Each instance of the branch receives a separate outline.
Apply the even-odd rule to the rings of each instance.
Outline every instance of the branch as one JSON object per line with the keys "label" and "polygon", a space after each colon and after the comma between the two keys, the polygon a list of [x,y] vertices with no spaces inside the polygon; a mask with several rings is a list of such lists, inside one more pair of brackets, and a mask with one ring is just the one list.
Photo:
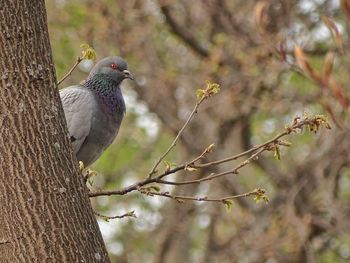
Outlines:
{"label": "branch", "polygon": [[197,89],[196,93],[198,100],[195,105],[194,108],[183,126],[180,130],[175,138],[169,147],[164,154],[160,157],[151,170],[148,176],[148,180],[149,179],[156,173],[157,173],[156,169],[159,165],[162,160],[168,155],[171,150],[175,147],[178,140],[182,134],[183,132],[190,122],[195,114],[197,113],[198,108],[204,100],[216,94],[220,91],[220,87],[218,84],[207,81],[207,85],[205,89]]}
{"label": "branch", "polygon": [[[124,195],[133,191],[142,189],[143,186],[153,184],[151,183],[164,184],[169,184],[176,185],[200,183],[204,181],[208,181],[229,174],[237,174],[238,170],[249,164],[253,160],[264,151],[274,151],[277,158],[279,158],[279,146],[287,146],[291,145],[287,142],[280,140],[282,137],[296,132],[306,126],[308,127],[311,132],[317,132],[321,126],[331,129],[325,117],[321,115],[317,115],[313,117],[310,117],[305,113],[302,120],[300,117],[295,117],[291,125],[285,127],[285,131],[276,136],[272,139],[264,143],[254,147],[242,153],[223,159],[203,164],[196,165],[195,162],[201,159],[208,151],[212,149],[212,145],[206,148],[206,150],[190,162],[178,166],[171,169],[167,169],[161,174],[153,178],[147,178],[141,181],[119,190],[108,190],[92,192],[89,193],[89,197],[117,195]],[[185,170],[191,167],[195,169],[200,169],[216,165],[235,160],[247,154],[252,154],[249,158],[233,169],[221,173],[215,174],[196,180],[180,182],[173,182],[162,180],[162,178],[175,173],[181,170]],[[150,187],[156,189],[155,185]]]}
{"label": "branch", "polygon": [[301,129],[303,126],[312,124],[316,119],[312,118],[310,119],[306,118],[308,119],[301,120],[301,121],[294,119],[292,126],[288,127],[286,127],[285,131],[277,135],[273,138],[259,145],[257,145],[248,150],[236,155],[234,155],[230,157],[215,161],[206,163],[204,164],[200,164],[193,167],[197,168],[204,168],[210,166],[217,165],[231,161],[238,159],[244,156],[254,152],[264,147],[269,145],[274,144],[281,138],[293,132],[296,132],[296,130]]}
{"label": "branch", "polygon": [[142,181],[141,181],[119,190],[104,190],[92,192],[89,192],[89,197],[105,196],[118,195],[124,195],[130,192],[137,190],[141,187],[148,184],[154,183],[157,180],[153,179],[146,179]]}
{"label": "branch", "polygon": [[80,57],[77,57],[76,61],[75,63],[69,71],[62,79],[57,82],[57,85],[60,85],[64,80],[70,76],[75,69],[81,62],[84,59]]}
{"label": "branch", "polygon": [[94,60],[96,59],[96,53],[94,49],[87,44],[82,44],[79,46],[83,49],[81,53],[81,56],[78,56],[75,63],[69,71],[62,79],[57,82],[57,85],[60,85],[66,78],[70,76],[75,69],[81,62],[81,61],[85,59]]}
{"label": "branch", "polygon": [[190,115],[185,123],[178,133],[177,135],[169,147],[165,152],[158,160],[153,167],[149,174],[149,178],[151,178],[153,174],[157,173],[156,169],[164,158],[168,155],[171,150],[175,147],[177,142],[181,135],[192,119],[195,113],[196,115],[198,108],[202,102],[207,98],[203,96],[196,104]]}
{"label": "branch", "polygon": [[208,57],[209,55],[209,51],[201,45],[193,35],[183,27],[180,26],[175,20],[171,14],[169,6],[163,3],[160,3],[160,8],[162,12],[166,19],[166,21],[171,28],[173,32],[174,33],[179,37],[194,51],[198,54],[203,57]]}
{"label": "branch", "polygon": [[264,189],[258,188],[252,191],[246,192],[246,193],[218,198],[210,198],[206,196],[200,197],[188,196],[172,195],[168,192],[158,192],[141,189],[140,190],[141,193],[148,196],[161,196],[173,199],[181,203],[185,201],[189,201],[208,202],[220,202],[226,204],[227,204],[227,200],[228,201],[239,198],[252,196],[259,197],[256,199],[261,199],[261,198],[267,201],[267,196],[265,195],[266,191]]}
{"label": "branch", "polygon": [[[244,167],[249,164],[252,160],[256,160],[261,153],[269,149],[267,148],[269,147],[263,147],[255,153],[253,154],[247,159],[236,167],[232,169],[219,173],[210,175],[199,179],[186,181],[179,182],[175,182],[162,180],[157,180],[157,183],[163,184],[176,185],[198,184],[202,182],[212,180],[225,175],[232,174],[238,174],[240,169]],[[194,166],[197,167],[199,166]]]}
{"label": "branch", "polygon": [[[219,177],[223,175],[229,174],[239,170],[252,160],[254,160],[258,155],[264,151],[269,150],[275,150],[275,154],[279,156],[278,147],[281,146],[289,146],[289,143],[288,143],[279,139],[285,136],[302,129],[304,126],[308,126],[311,131],[316,132],[322,124],[323,125],[330,130],[330,127],[325,117],[321,115],[317,115],[311,118],[305,114],[303,120],[300,120],[300,117],[295,117],[291,125],[285,127],[285,131],[277,135],[273,138],[262,144],[255,146],[248,150],[236,155],[230,157],[215,161],[202,164],[195,164],[195,162],[202,158],[205,153],[206,153],[208,148],[200,155],[191,162],[185,164],[174,168],[169,170],[161,175],[157,177],[157,183],[172,184],[176,185],[176,182],[172,182],[160,180],[164,177],[170,174],[186,168],[190,167],[195,169],[199,169],[217,165],[235,160],[252,153],[256,152],[259,154],[254,154],[244,162],[235,168],[231,170],[215,175]],[[195,180],[192,182],[197,183],[201,181],[201,180],[206,181],[204,177],[201,179]]]}
{"label": "branch", "polygon": [[96,216],[100,217],[105,220],[108,221],[114,219],[121,219],[127,217],[131,217],[135,218],[137,217],[133,209],[133,211],[128,212],[122,215],[113,216],[109,216],[103,215],[95,211],[93,211]]}

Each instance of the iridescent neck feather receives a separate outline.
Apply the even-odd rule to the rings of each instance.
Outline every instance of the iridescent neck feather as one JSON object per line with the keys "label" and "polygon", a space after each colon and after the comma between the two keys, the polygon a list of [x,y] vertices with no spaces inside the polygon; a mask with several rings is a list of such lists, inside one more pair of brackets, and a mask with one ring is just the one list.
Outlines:
{"label": "iridescent neck feather", "polygon": [[125,114],[125,104],[120,88],[120,83],[118,83],[107,76],[103,74],[97,74],[88,78],[86,82],[82,85],[85,87],[93,91],[97,96],[103,108],[110,114]]}

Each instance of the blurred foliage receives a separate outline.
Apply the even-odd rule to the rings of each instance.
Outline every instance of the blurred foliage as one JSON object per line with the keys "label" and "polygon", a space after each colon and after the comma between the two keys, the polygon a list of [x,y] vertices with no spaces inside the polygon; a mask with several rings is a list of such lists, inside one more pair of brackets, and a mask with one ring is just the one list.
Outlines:
{"label": "blurred foliage", "polygon": [[[81,43],[88,43],[97,51],[97,59],[110,55],[120,55],[127,59],[130,71],[136,76],[136,83],[123,83],[123,92],[126,98],[127,113],[116,141],[92,167],[98,172],[93,184],[93,189],[118,189],[146,177],[155,160],[164,152],[196,103],[196,89],[208,79],[220,84],[221,92],[205,103],[176,148],[165,160],[178,164],[195,156],[211,143],[215,143],[215,151],[208,157],[212,160],[241,152],[248,147],[269,140],[297,115],[306,111],[311,114],[329,114],[324,103],[330,103],[333,113],[345,124],[349,123],[348,111],[344,111],[330,94],[323,94],[319,85],[294,68],[293,44],[303,46],[313,68],[321,71],[327,50],[337,51],[333,71],[338,81],[348,84],[350,56],[339,52],[320,16],[325,14],[334,19],[344,38],[344,46],[348,49],[349,17],[342,9],[339,1],[300,0],[296,1],[271,1],[271,5],[256,7],[257,1],[216,1],[180,1],[48,0],[47,5],[50,35],[58,80],[66,73],[79,55]],[[332,123],[333,130],[315,135],[303,130],[301,135],[289,137],[293,147],[281,150],[281,161],[276,160],[272,154],[266,154],[255,164],[249,165],[239,176],[222,179],[215,183],[183,188],[162,187],[162,190],[213,196],[241,193],[259,187],[266,189],[271,201],[268,205],[248,199],[235,201],[229,213],[219,204],[197,203],[180,205],[160,197],[147,197],[134,193],[124,196],[95,198],[92,202],[96,210],[107,215],[115,215],[134,210],[138,218],[99,222],[113,262],[319,262],[324,263],[347,262],[350,258],[349,204],[350,192],[350,139],[347,132]],[[62,87],[78,83],[86,77],[91,65],[82,63],[72,76],[63,82]],[[276,50],[281,37],[287,38],[287,60],[283,61]],[[171,176],[172,180],[205,175],[199,173]],[[350,95],[349,87],[344,84],[344,94]],[[226,164],[220,169],[225,170],[233,165]]]}

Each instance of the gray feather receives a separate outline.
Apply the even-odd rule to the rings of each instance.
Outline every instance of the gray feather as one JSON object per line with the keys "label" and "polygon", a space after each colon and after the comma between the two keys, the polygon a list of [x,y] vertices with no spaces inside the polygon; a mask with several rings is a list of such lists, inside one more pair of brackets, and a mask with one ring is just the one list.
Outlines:
{"label": "gray feather", "polygon": [[86,138],[90,133],[92,118],[92,114],[96,106],[96,101],[92,92],[87,89],[77,86],[71,86],[60,91],[60,94],[68,128],[69,133],[71,137],[74,137],[74,142],[72,139],[73,150],[75,154],[77,154]]}
{"label": "gray feather", "polygon": [[91,71],[87,80],[80,86],[71,86],[60,91],[60,95],[73,148],[78,160],[83,162],[86,167],[94,162],[113,141],[117,135],[125,112],[125,103],[120,88],[121,82],[125,79],[133,79],[132,75],[127,69],[127,65],[125,61],[118,57],[108,57],[98,62]]}
{"label": "gray feather", "polygon": [[83,161],[84,165],[87,166],[94,162],[113,141],[117,135],[123,115],[119,114],[114,115],[106,114],[96,95],[91,90],[78,86],[72,86],[62,90],[60,93],[69,133],[74,139],[72,142],[73,150],[79,161]]}

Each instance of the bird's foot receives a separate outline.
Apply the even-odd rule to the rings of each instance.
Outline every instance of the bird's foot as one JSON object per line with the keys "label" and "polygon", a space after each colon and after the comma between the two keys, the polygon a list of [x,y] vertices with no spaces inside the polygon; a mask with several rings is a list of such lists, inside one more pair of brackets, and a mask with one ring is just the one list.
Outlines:
{"label": "bird's foot", "polygon": [[86,182],[90,182],[89,183],[92,187],[93,183],[93,179],[92,181],[93,177],[95,177],[97,174],[97,172],[93,170],[89,169],[85,172],[84,176],[84,180],[85,184]]}

